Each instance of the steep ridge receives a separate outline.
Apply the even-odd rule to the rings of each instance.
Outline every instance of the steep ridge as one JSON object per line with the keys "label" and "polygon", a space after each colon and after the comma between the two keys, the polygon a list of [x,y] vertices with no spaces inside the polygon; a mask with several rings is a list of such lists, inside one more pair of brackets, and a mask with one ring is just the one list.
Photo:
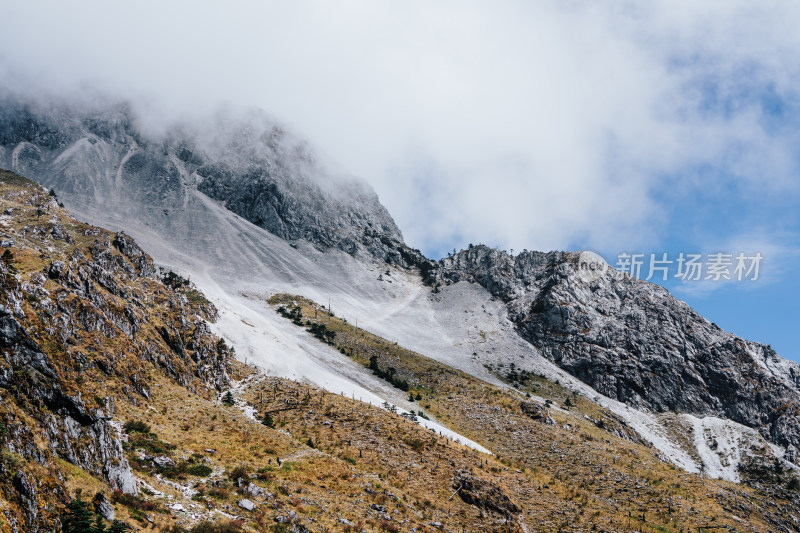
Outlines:
{"label": "steep ridge", "polygon": [[124,233],[115,234],[77,221],[58,205],[56,198],[34,183],[5,171],[0,171],[0,230],[4,251],[0,264],[0,437],[3,449],[0,464],[0,508],[6,525],[0,531],[52,531],[59,504],[67,500],[63,461],[101,479],[122,493],[137,494],[137,486],[113,420],[118,401],[125,399],[135,403],[150,398],[152,377],[159,374],[195,393],[211,395],[228,383],[229,350],[212,334],[199,314],[212,319],[216,311],[187,285],[176,291],[158,280],[152,260]]}

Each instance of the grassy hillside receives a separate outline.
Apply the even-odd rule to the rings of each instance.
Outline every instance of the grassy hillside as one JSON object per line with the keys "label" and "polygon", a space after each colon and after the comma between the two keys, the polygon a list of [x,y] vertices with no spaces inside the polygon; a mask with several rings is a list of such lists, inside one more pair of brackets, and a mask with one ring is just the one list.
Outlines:
{"label": "grassy hillside", "polygon": [[[521,508],[517,521],[531,529],[554,530],[584,526],[610,530],[665,531],[695,530],[704,526],[727,527],[736,530],[768,530],[783,519],[777,508],[796,509],[796,494],[791,490],[762,492],[753,488],[686,473],[663,461],[657,452],[612,413],[540,377],[512,375],[529,393],[495,387],[353,326],[309,300],[286,294],[272,296],[270,303],[287,318],[405,391],[420,410],[496,453],[496,460],[470,450],[463,450],[470,466],[484,469]],[[381,460],[378,454],[373,468],[380,468],[390,476],[403,476],[402,468],[390,469],[390,462]],[[324,428],[299,426],[320,442],[328,442]],[[360,431],[358,423],[342,427],[339,440]],[[287,423],[301,423],[291,410]],[[791,484],[790,473],[783,482]],[[450,485],[440,480],[438,487]],[[414,493],[425,493],[417,486]]]}

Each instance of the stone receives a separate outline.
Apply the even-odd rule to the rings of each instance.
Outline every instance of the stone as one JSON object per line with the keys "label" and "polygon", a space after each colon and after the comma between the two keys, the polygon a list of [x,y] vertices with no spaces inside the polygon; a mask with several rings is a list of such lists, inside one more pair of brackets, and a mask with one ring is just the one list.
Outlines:
{"label": "stone", "polygon": [[171,467],[175,466],[175,461],[169,457],[161,455],[163,456],[157,456],[152,459],[152,462],[156,465],[163,468]]}
{"label": "stone", "polygon": [[239,508],[240,507],[248,511],[252,511],[255,509],[256,505],[251,500],[247,499],[242,499],[238,501]]}
{"label": "stone", "polygon": [[521,509],[495,484],[480,478],[465,470],[458,470],[454,475],[452,485],[461,499],[466,503],[482,509],[494,512],[507,518],[519,513]]}
{"label": "stone", "polygon": [[533,401],[524,401],[520,403],[522,412],[532,419],[548,425],[554,426],[556,424],[549,412],[547,408]]}
{"label": "stone", "polygon": [[103,493],[97,493],[93,500],[94,507],[96,512],[102,516],[105,520],[109,521],[113,521],[115,517],[115,512],[113,506]]}

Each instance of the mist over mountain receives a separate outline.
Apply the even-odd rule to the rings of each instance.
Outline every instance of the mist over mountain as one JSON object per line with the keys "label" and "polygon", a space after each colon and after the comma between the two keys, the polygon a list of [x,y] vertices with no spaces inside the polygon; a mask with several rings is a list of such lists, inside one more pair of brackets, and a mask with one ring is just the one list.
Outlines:
{"label": "mist over mountain", "polygon": [[361,246],[369,247],[378,236],[401,242],[401,232],[370,187],[352,177],[331,175],[317,164],[307,145],[287,132],[261,111],[255,110],[246,114],[232,110],[222,110],[202,120],[171,126],[159,134],[149,135],[140,128],[130,105],[122,103],[103,109],[75,109],[65,102],[42,104],[6,96],[1,105],[0,126],[6,166],[22,173],[34,174],[46,185],[57,186],[63,195],[80,203],[89,198],[105,206],[109,211],[126,213],[135,218],[160,218],[170,211],[183,209],[191,191],[196,190],[224,204],[229,210],[287,240],[304,239],[322,247],[335,246],[353,253]]}
{"label": "mist over mountain", "polygon": [[[800,366],[779,357],[770,347],[727,334],[660,287],[625,276],[604,264],[601,274],[587,277],[582,266],[588,255],[575,252],[522,252],[516,256],[478,244],[434,262],[404,243],[402,233],[373,190],[359,179],[329,171],[306,142],[259,110],[223,109],[206,117],[149,129],[130,103],[78,105],[63,101],[44,101],[7,94],[0,100],[0,166],[39,182],[80,219],[120,232],[113,244],[124,254],[129,233],[168,275],[160,280],[186,291],[187,303],[208,302],[218,313],[208,331],[265,376],[312,384],[321,390],[384,407],[478,452],[509,453],[524,463],[534,454],[511,428],[549,426],[564,432],[585,423],[628,445],[643,446],[656,460],[687,471],[729,481],[754,483],[764,497],[793,498],[780,474],[773,481],[771,471],[797,472],[800,441]],[[503,429],[488,411],[490,393],[458,398],[464,391],[489,387],[510,398],[494,410],[515,420]],[[163,330],[160,337],[179,356],[187,354],[180,334]],[[429,384],[434,368],[436,375],[460,377],[459,386],[437,380],[436,387],[456,387],[442,396]],[[502,499],[491,507],[499,514],[529,512]],[[9,249],[22,250],[17,242],[33,222],[6,237]],[[61,266],[48,266],[37,279],[62,279]],[[434,418],[420,417],[424,391]],[[220,388],[227,384],[221,372],[207,386]],[[25,208],[35,217],[41,192]],[[61,233],[49,227],[35,232],[56,237]],[[487,507],[485,499],[467,499],[466,504]],[[479,483],[454,473],[459,485]],[[103,266],[91,266],[101,284]],[[556,410],[567,418],[556,424],[552,417]],[[457,415],[441,406],[459,405]],[[149,267],[145,277],[155,278],[155,267]],[[37,245],[46,258],[47,243]],[[4,220],[14,220],[14,206]]]}

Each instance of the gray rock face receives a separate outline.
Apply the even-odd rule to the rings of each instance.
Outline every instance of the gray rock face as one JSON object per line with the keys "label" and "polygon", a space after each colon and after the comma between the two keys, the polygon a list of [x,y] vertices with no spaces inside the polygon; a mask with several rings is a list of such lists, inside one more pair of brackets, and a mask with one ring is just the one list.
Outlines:
{"label": "gray rock face", "polygon": [[16,472],[13,479],[13,486],[16,489],[25,508],[25,517],[30,531],[34,533],[40,531],[36,521],[39,512],[38,491],[36,485],[30,481],[22,470]]}
{"label": "gray rock face", "polygon": [[0,96],[0,166],[26,175],[55,190],[74,205],[98,205],[144,220],[162,232],[174,231],[175,213],[189,217],[200,216],[188,201],[198,191],[249,221],[286,240],[307,240],[321,249],[335,247],[350,253],[362,251],[407,267],[422,257],[403,246],[401,233],[371,187],[351,178],[333,175],[324,170],[305,143],[284,130],[262,112],[254,109],[247,117],[235,117],[232,112],[222,112],[194,126],[177,126],[162,136],[146,135],[138,128],[134,114],[125,104],[103,109],[80,109],[63,105],[38,105],[14,96]]}
{"label": "gray rock face", "polygon": [[110,522],[114,520],[115,516],[115,512],[113,506],[104,494],[98,492],[93,500],[94,507],[96,512],[101,515],[104,519]]}
{"label": "gray rock face", "polygon": [[524,252],[515,257],[478,245],[441,261],[435,276],[439,282],[471,281],[479,283],[505,302],[520,334],[540,350],[541,354],[603,394],[636,407],[658,411],[674,411],[723,417],[757,429],[769,440],[783,446],[800,445],[800,366],[782,359],[768,346],[747,341],[723,331],[657,285],[630,278],[607,266],[589,274],[581,265],[581,254],[556,252]]}
{"label": "gray rock face", "polygon": [[0,387],[7,389],[19,385],[13,378],[12,369],[27,369],[28,379],[26,395],[35,401],[44,404],[51,414],[42,421],[52,449],[61,456],[88,471],[105,477],[112,486],[125,492],[135,494],[137,490],[134,478],[119,442],[113,434],[108,418],[100,410],[90,411],[80,397],[65,394],[57,373],[46,356],[33,339],[27,335],[13,316],[0,309],[0,347],[6,354],[5,359],[13,366],[0,375]]}
{"label": "gray rock face", "polygon": [[175,461],[170,458],[171,457],[165,456],[157,456],[152,459],[152,461],[156,466],[164,468],[171,467],[175,466]]}
{"label": "gray rock face", "polygon": [[255,505],[251,500],[247,499],[243,499],[238,501],[238,506],[248,511],[252,511],[255,509]]}
{"label": "gray rock face", "polygon": [[[18,190],[3,193],[3,202],[22,212],[40,210],[47,216],[37,217],[38,222],[6,226],[18,245],[0,265],[0,389],[9,403],[0,402],[3,422],[0,437],[3,454],[14,454],[14,461],[0,461],[0,485],[26,526],[25,531],[51,530],[54,507],[42,504],[42,495],[62,501],[67,496],[62,478],[38,478],[27,468],[20,469],[18,459],[52,469],[56,457],[72,463],[94,477],[108,482],[108,489],[137,494],[137,485],[112,419],[115,411],[115,395],[101,397],[87,391],[83,376],[92,367],[103,373],[91,376],[99,381],[113,378],[130,400],[150,394],[145,369],[160,370],[178,383],[195,388],[227,384],[226,359],[230,355],[190,306],[184,294],[157,281],[152,261],[127,235],[107,232],[78,223],[69,217],[41,187],[4,171],[1,176],[4,186],[20,185]],[[17,258],[23,249],[40,259],[36,267],[22,266]],[[90,339],[98,349],[91,358],[78,342]],[[165,303],[156,323],[150,323],[156,299]],[[75,241],[89,236],[86,242],[72,246],[65,245],[70,234]],[[60,237],[51,230],[62,226]],[[99,505],[104,516],[112,514]]]}

